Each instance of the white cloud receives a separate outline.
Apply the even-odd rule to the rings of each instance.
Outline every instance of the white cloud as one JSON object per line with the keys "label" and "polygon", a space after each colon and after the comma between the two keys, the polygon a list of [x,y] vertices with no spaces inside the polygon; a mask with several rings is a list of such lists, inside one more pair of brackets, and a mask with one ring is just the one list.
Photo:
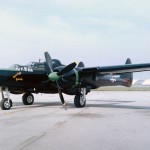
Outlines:
{"label": "white cloud", "polygon": [[[150,23],[149,17],[150,11],[149,7],[150,1],[146,0],[141,1],[137,0],[128,0],[124,1],[116,0],[83,0],[79,1],[73,0],[54,0],[56,1],[42,0],[36,1],[34,0],[30,1],[22,0],[24,1],[15,0],[11,1],[5,0],[7,1],[1,2],[0,9],[0,66],[5,62],[6,66],[8,66],[14,63],[19,63],[23,64],[29,61],[44,58],[43,53],[45,50],[49,50],[53,57],[57,57],[63,60],[64,63],[68,63],[74,60],[81,60],[85,61],[87,65],[109,65],[111,59],[111,64],[116,64],[124,62],[126,57],[132,57],[137,61],[145,62],[149,62],[149,52],[150,46],[149,41],[150,37],[150,33],[149,29]],[[10,57],[7,53],[12,54]],[[8,57],[6,61],[5,57]]]}

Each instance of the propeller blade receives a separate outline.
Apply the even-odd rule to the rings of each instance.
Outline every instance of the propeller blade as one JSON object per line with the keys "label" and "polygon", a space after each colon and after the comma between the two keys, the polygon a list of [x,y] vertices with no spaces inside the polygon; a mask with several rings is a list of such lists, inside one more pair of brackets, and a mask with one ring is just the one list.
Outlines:
{"label": "propeller blade", "polygon": [[65,105],[65,101],[62,93],[60,89],[58,89],[59,95],[60,98],[63,105]]}
{"label": "propeller blade", "polygon": [[46,62],[51,72],[53,72],[52,65],[52,60],[48,52],[43,53],[45,54],[45,56]]}
{"label": "propeller blade", "polygon": [[65,67],[65,68],[56,74],[60,75],[64,75],[63,74],[68,72],[72,70],[76,67],[77,64],[75,63],[76,62],[72,63]]}
{"label": "propeller blade", "polygon": [[60,87],[59,86],[58,82],[56,82],[57,84],[59,96],[61,101],[63,105],[65,105],[65,101]]}

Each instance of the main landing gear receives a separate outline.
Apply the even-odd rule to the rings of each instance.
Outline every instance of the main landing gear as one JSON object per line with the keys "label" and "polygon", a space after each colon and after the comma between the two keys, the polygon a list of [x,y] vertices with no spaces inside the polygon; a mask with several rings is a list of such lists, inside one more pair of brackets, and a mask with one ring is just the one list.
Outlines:
{"label": "main landing gear", "polygon": [[80,93],[77,94],[74,99],[74,103],[75,107],[80,108],[85,106],[86,102],[86,88],[82,88]]}
{"label": "main landing gear", "polygon": [[30,93],[25,93],[22,97],[22,101],[24,105],[32,105],[34,102],[34,96]]}
{"label": "main landing gear", "polygon": [[4,98],[4,95],[1,87],[1,91],[2,99],[0,105],[1,105],[1,109],[4,110],[9,110],[12,106],[12,100],[10,98],[10,93],[6,87],[6,97],[8,98]]}

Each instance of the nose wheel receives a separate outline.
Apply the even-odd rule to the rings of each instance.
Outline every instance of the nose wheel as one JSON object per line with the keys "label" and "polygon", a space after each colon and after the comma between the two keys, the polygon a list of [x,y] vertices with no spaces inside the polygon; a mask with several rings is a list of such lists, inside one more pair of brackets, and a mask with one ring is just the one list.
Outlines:
{"label": "nose wheel", "polygon": [[4,98],[4,96],[2,88],[1,89],[2,99],[0,105],[2,110],[9,110],[12,106],[12,100],[8,97],[10,97],[10,92],[9,92],[7,87],[6,89],[6,94],[7,98]]}
{"label": "nose wheel", "polygon": [[2,99],[1,104],[1,109],[4,110],[9,110],[12,106],[12,100],[7,98],[3,98],[5,99]]}

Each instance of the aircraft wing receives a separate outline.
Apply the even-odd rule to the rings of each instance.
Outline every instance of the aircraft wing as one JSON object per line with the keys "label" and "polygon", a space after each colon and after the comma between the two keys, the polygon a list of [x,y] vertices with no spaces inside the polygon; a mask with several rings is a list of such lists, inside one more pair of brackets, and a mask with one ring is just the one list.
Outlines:
{"label": "aircraft wing", "polygon": [[82,68],[81,72],[86,73],[93,73],[108,74],[119,74],[124,73],[135,72],[150,71],[150,63],[145,63],[147,64],[129,64],[114,66],[97,67]]}

